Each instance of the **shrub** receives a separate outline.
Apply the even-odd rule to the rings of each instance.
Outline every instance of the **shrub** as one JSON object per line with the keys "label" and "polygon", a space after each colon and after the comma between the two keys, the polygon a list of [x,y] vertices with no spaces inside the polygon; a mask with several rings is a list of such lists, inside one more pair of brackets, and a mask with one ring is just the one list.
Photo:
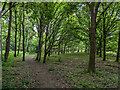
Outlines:
{"label": "shrub", "polygon": [[58,61],[61,62],[61,57],[60,58],[59,56]]}
{"label": "shrub", "polygon": [[24,79],[22,82],[23,85],[27,85],[29,82],[29,80],[28,79]]}
{"label": "shrub", "polygon": [[49,71],[54,71],[55,69],[55,67],[51,67],[50,66]]}

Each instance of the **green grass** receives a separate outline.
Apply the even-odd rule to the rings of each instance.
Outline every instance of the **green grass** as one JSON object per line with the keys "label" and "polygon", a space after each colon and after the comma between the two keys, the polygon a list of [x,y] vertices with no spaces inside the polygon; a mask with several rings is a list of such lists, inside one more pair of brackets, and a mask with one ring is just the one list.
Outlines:
{"label": "green grass", "polygon": [[[14,57],[14,51],[9,51],[9,54],[8,59],[12,57]],[[23,57],[23,53],[24,52],[20,51],[18,56],[16,57]],[[28,56],[32,54],[36,54],[34,53],[25,52],[25,56]],[[5,50],[3,50],[2,53],[3,58],[4,58]],[[19,51],[15,52],[18,53],[18,52]]]}
{"label": "green grass", "polygon": [[[51,55],[50,57],[48,57],[49,59],[48,63],[52,63],[56,61],[62,60],[61,61],[66,61],[66,60],[74,60],[74,61],[79,61],[79,60],[82,60],[87,63],[88,61],[87,60],[89,60],[89,53],[84,53],[84,52],[81,52],[81,53],[69,53],[69,54],[61,54],[61,55]],[[116,53],[113,52],[108,52],[106,53],[106,61],[115,61],[116,60]],[[98,55],[96,55],[96,59],[102,60],[103,59],[103,57],[100,57]],[[86,60],[86,59],[88,59]]]}
{"label": "green grass", "polygon": [[[88,58],[89,54],[87,53],[76,53],[74,54],[72,53],[68,54],[64,54],[58,55],[52,55],[46,58],[48,59],[46,62],[46,64],[58,62],[64,63],[64,61],[71,61],[75,60],[73,61],[85,60],[87,59],[88,61]],[[79,55],[79,56],[78,57],[78,55]],[[85,62],[86,62],[87,61],[85,61]]]}

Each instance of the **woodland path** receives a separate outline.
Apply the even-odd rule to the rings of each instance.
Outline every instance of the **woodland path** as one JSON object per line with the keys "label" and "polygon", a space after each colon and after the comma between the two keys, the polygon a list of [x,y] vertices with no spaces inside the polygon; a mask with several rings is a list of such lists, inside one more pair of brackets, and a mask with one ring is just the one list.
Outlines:
{"label": "woodland path", "polygon": [[38,62],[33,59],[35,59],[35,55],[30,55],[32,56],[28,56],[24,59],[26,60],[23,66],[20,71],[22,71],[21,73],[23,74],[22,77],[23,78],[30,80],[28,84],[27,85],[22,88],[24,88],[28,87],[29,88],[61,88],[66,87],[64,82],[59,81],[60,78],[58,74],[58,76],[53,72],[48,70],[47,65],[48,64],[38,63]]}

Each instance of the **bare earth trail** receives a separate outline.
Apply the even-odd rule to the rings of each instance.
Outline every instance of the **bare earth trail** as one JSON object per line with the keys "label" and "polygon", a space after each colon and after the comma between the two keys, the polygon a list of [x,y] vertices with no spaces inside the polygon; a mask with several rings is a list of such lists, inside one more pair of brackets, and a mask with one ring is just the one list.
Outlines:
{"label": "bare earth trail", "polygon": [[57,76],[56,73],[53,72],[48,70],[47,64],[40,63],[34,60],[35,59],[35,55],[30,55],[32,56],[28,56],[25,58],[25,62],[21,68],[21,70],[20,70],[22,78],[28,79],[29,81],[29,83],[25,86],[22,87],[24,88],[28,88],[26,87],[31,88],[57,88],[70,87],[62,80],[58,80],[60,79],[58,74]]}

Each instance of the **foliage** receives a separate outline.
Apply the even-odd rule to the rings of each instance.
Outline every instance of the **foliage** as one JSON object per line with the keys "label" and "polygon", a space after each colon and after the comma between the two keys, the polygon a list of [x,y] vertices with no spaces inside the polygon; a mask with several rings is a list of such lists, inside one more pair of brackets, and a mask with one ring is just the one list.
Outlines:
{"label": "foliage", "polygon": [[50,71],[54,71],[55,69],[55,67],[49,67],[48,71],[49,70]]}

